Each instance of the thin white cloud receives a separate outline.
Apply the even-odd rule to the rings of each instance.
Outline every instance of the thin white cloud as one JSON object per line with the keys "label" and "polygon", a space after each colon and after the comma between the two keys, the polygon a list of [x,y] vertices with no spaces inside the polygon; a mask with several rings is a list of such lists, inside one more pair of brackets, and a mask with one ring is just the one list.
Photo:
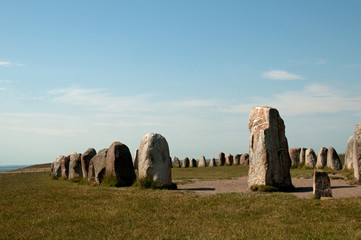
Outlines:
{"label": "thin white cloud", "polygon": [[314,60],[314,65],[322,65],[326,64],[326,60],[321,58],[319,60],[318,58],[315,62]]}
{"label": "thin white cloud", "polygon": [[4,61],[0,61],[0,66],[8,66],[12,63]]}
{"label": "thin white cloud", "polygon": [[269,71],[262,74],[262,77],[266,79],[277,80],[297,80],[302,79],[302,77],[298,75],[290,73],[286,72],[288,71],[280,70],[272,70],[274,71]]}
{"label": "thin white cloud", "polygon": [[21,64],[14,62],[4,61],[0,61],[0,66],[10,67],[11,66],[17,66],[15,67],[23,66],[23,64]]}
{"label": "thin white cloud", "polygon": [[8,89],[0,87],[0,91],[4,91]]}

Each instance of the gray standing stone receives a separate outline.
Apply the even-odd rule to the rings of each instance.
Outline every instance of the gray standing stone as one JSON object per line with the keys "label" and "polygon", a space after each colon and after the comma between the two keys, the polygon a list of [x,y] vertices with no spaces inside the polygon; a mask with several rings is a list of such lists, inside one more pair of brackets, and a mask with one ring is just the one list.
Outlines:
{"label": "gray standing stone", "polygon": [[233,166],[234,165],[239,165],[240,163],[241,154],[236,154],[234,158]]}
{"label": "gray standing stone", "polygon": [[216,161],[214,157],[212,157],[209,163],[209,167],[216,167]]}
{"label": "gray standing stone", "polygon": [[328,149],[324,147],[322,147],[319,151],[317,157],[316,169],[317,168],[325,168],[323,167],[327,166],[327,157]]}
{"label": "gray standing stone", "polygon": [[66,156],[61,160],[61,169],[62,175],[61,173],[62,178],[66,179],[67,177],[68,179],[69,173],[69,166],[70,158],[70,154]]}
{"label": "gray standing stone", "polygon": [[301,148],[290,148],[289,151],[289,153],[291,161],[291,166],[296,168],[297,167],[298,167],[300,160],[300,154]]}
{"label": "gray standing stone", "polygon": [[138,170],[138,151],[140,150],[136,149],[135,154],[133,160],[133,164],[134,170]]}
{"label": "gray standing stone", "polygon": [[[117,182],[117,186],[129,186],[133,184],[136,179],[136,177],[133,165],[131,154],[128,147],[124,144],[119,142],[114,142],[109,148],[107,152],[105,164],[106,166],[106,177],[111,177],[115,178]],[[167,158],[167,162],[169,161]]]}
{"label": "gray standing stone", "polygon": [[198,167],[207,167],[206,159],[205,156],[201,156],[200,161],[199,159]]}
{"label": "gray standing stone", "polygon": [[177,158],[179,157],[174,157],[174,159],[173,166],[176,167],[180,168],[181,167],[181,163],[179,159]]}
{"label": "gray standing stone", "polygon": [[243,154],[242,153],[240,160],[240,164],[243,165],[249,165],[249,154],[247,153]]}
{"label": "gray standing stone", "polygon": [[317,160],[317,157],[313,149],[312,148],[308,148],[306,151],[305,156],[306,157],[305,162],[305,166],[308,168],[314,168],[316,164]]}
{"label": "gray standing stone", "polygon": [[305,148],[301,148],[300,150],[299,165],[305,165],[305,158],[306,160],[305,155],[306,155],[305,153],[307,149]]}
{"label": "gray standing stone", "polygon": [[228,153],[225,158],[225,161],[226,165],[230,166],[233,165],[233,155],[232,155],[229,153]]}
{"label": "gray standing stone", "polygon": [[355,126],[354,135],[353,154],[353,161],[354,175],[357,181],[361,182],[361,123],[359,123]]}
{"label": "gray standing stone", "polygon": [[52,167],[52,171],[53,175],[57,177],[61,177],[62,175],[62,171],[61,164],[62,160],[66,157],[61,155],[62,156],[60,156],[53,162]]}
{"label": "gray standing stone", "polygon": [[353,152],[354,136],[350,136],[348,140],[346,152],[345,154],[345,158],[344,169],[350,170],[353,169]]}
{"label": "gray standing stone", "polygon": [[150,178],[154,181],[159,183],[165,186],[172,186],[171,167],[169,149],[168,143],[165,138],[161,135],[157,133],[149,133],[143,137],[139,146],[138,163],[138,169],[139,179]]}
{"label": "gray standing stone", "polygon": [[108,148],[106,148],[101,150],[91,159],[91,160],[89,164],[88,177],[88,179],[89,181],[94,180],[99,186],[101,183],[105,175],[105,164]]}
{"label": "gray standing stone", "polygon": [[327,173],[322,170],[316,170],[314,171],[313,182],[313,195],[315,195],[317,199],[324,198],[332,198],[332,192],[330,183],[330,179]]}
{"label": "gray standing stone", "polygon": [[70,155],[69,170],[69,179],[78,179],[83,177],[82,170],[81,158],[81,154],[77,153],[73,153]]}
{"label": "gray standing stone", "polygon": [[329,147],[327,155],[327,167],[333,170],[342,170],[342,164],[340,159],[336,151],[333,147]]}
{"label": "gray standing stone", "polygon": [[249,155],[249,163],[248,186],[251,187],[254,185],[272,185],[281,188],[293,188],[290,173],[291,162],[288,150],[288,142],[285,133],[285,127],[284,122],[276,109],[269,107],[253,107],[249,119],[250,140]]}
{"label": "gray standing stone", "polygon": [[90,161],[96,154],[96,150],[93,148],[89,148],[81,155],[81,159],[82,173],[84,178],[87,178],[88,176],[88,172]]}
{"label": "gray standing stone", "polygon": [[182,168],[188,168],[190,165],[190,161],[188,157],[184,158],[184,160],[182,162]]}
{"label": "gray standing stone", "polygon": [[218,166],[223,166],[225,163],[225,154],[222,152],[219,153],[218,162]]}
{"label": "gray standing stone", "polygon": [[190,167],[193,167],[191,168],[197,167],[197,161],[193,158],[191,158],[190,163]]}

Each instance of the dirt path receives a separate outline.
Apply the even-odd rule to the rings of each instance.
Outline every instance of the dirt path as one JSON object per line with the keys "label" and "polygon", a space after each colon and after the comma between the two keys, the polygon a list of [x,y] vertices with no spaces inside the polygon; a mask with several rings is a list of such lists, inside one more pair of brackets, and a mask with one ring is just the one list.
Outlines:
{"label": "dirt path", "polygon": [[[247,177],[241,177],[234,180],[203,181],[195,181],[197,182],[182,185],[178,185],[178,189],[191,191],[201,195],[216,194],[220,193],[243,192],[249,192],[247,181]],[[331,180],[331,186],[334,199],[335,198],[342,198],[357,197],[361,196],[361,186],[350,186],[343,180],[336,179],[338,180]],[[300,198],[311,198],[313,189],[312,184],[312,179],[305,179],[301,178],[299,179],[292,179],[292,184],[296,187],[296,191],[288,194],[292,194]]]}

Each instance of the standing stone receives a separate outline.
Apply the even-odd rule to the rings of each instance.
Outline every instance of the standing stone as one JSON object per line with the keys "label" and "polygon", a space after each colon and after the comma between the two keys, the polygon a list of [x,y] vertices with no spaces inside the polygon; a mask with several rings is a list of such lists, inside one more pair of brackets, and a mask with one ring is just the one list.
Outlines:
{"label": "standing stone", "polygon": [[57,177],[61,177],[62,175],[62,171],[61,164],[62,160],[66,157],[64,156],[59,156],[54,162],[52,165],[52,171],[53,175]]}
{"label": "standing stone", "polygon": [[344,169],[350,170],[353,169],[353,152],[354,136],[350,136],[348,140],[347,147],[345,155]]}
{"label": "standing stone", "polygon": [[248,178],[248,186],[251,187],[254,185],[272,185],[281,188],[293,188],[290,173],[291,162],[288,150],[288,142],[285,133],[285,127],[284,122],[276,109],[269,107],[253,107],[249,119],[250,140],[249,157],[249,162],[250,164]]}
{"label": "standing stone", "polygon": [[135,154],[133,160],[133,164],[134,170],[138,170],[138,153],[139,149],[136,149]]}
{"label": "standing stone", "polygon": [[100,185],[105,175],[105,164],[108,148],[107,148],[100,150],[91,160],[89,164],[88,176],[88,180],[91,181],[91,180],[95,180],[98,185]]}
{"label": "standing stone", "polygon": [[188,168],[190,166],[190,162],[188,157],[184,158],[184,160],[182,162],[182,168]]}
{"label": "standing stone", "polygon": [[[124,144],[119,142],[114,142],[109,148],[107,152],[105,163],[106,167],[106,177],[111,177],[115,178],[117,182],[116,186],[129,186],[133,184],[136,179],[136,177],[133,165],[131,154],[128,147]],[[167,158],[167,162],[169,161]]]}
{"label": "standing stone", "polygon": [[305,153],[307,149],[305,148],[301,148],[300,150],[299,165],[305,165],[305,159],[306,159],[305,157]]}
{"label": "standing stone", "polygon": [[330,179],[327,173],[322,170],[316,170],[314,171],[313,182],[313,195],[315,195],[317,199],[324,198],[332,198],[332,192],[330,183]]}
{"label": "standing stone", "polygon": [[207,167],[206,159],[205,156],[201,156],[200,161],[199,159],[198,167]]}
{"label": "standing stone", "polygon": [[218,162],[218,166],[223,166],[225,163],[225,154],[222,152],[219,153]]}
{"label": "standing stone", "polygon": [[342,164],[340,159],[336,151],[333,147],[329,147],[327,155],[327,167],[333,170],[342,170]]}
{"label": "standing stone", "polygon": [[88,148],[81,156],[81,162],[83,177],[86,178],[88,177],[88,172],[90,161],[96,154],[96,150],[93,148]]}
{"label": "standing stone", "polygon": [[209,167],[215,167],[216,165],[216,161],[214,157],[212,157],[209,163]]}
{"label": "standing stone", "polygon": [[247,153],[243,154],[242,153],[240,160],[240,164],[243,165],[249,165],[249,154]]}
{"label": "standing stone", "polygon": [[316,164],[317,160],[317,157],[313,149],[312,148],[308,148],[306,151],[305,156],[306,157],[305,162],[305,166],[308,168],[314,168]]}
{"label": "standing stone", "polygon": [[171,168],[171,164],[169,161],[170,157],[168,144],[166,140],[162,135],[155,133],[149,133],[143,137],[139,146],[138,165],[139,179],[150,178],[154,181],[163,185],[168,186],[172,186]]}
{"label": "standing stone", "polygon": [[179,161],[178,157],[174,157],[174,159],[173,166],[176,167],[180,168],[181,166],[180,159]]}
{"label": "standing stone", "polygon": [[76,179],[81,178],[83,177],[82,170],[81,158],[81,154],[77,153],[73,153],[70,155],[69,170],[69,179]]}
{"label": "standing stone", "polygon": [[236,154],[234,158],[234,160],[233,164],[235,165],[239,165],[240,163],[241,154]]}
{"label": "standing stone", "polygon": [[354,175],[357,181],[361,182],[361,123],[359,123],[355,126],[354,135],[353,154],[353,161]]}
{"label": "standing stone", "polygon": [[289,153],[291,161],[291,166],[297,168],[299,164],[300,160],[300,154],[301,148],[290,148],[289,151]]}
{"label": "standing stone", "polygon": [[233,155],[231,155],[230,153],[226,155],[225,160],[226,165],[230,166],[233,165]]}
{"label": "standing stone", "polygon": [[70,158],[70,154],[66,156],[61,160],[61,169],[62,175],[61,173],[62,178],[66,179],[67,177],[68,179],[69,171],[69,166]]}
{"label": "standing stone", "polygon": [[190,163],[190,167],[193,167],[191,168],[197,167],[197,161],[193,158],[191,158]]}
{"label": "standing stone", "polygon": [[319,151],[317,157],[316,169],[317,168],[324,168],[327,164],[327,157],[328,149],[324,147],[322,147]]}

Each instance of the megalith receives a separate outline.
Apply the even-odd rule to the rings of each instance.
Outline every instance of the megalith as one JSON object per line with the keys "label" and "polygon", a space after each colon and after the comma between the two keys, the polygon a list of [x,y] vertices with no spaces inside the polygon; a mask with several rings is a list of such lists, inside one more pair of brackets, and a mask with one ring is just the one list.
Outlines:
{"label": "megalith", "polygon": [[300,150],[299,165],[305,165],[305,153],[307,149],[305,148],[301,148]]}
{"label": "megalith", "polygon": [[249,165],[249,154],[247,153],[243,154],[242,153],[240,160],[240,164],[243,165]]}
{"label": "megalith", "polygon": [[199,159],[198,167],[207,167],[206,159],[205,156],[201,156],[200,161]]}
{"label": "megalith", "polygon": [[64,179],[68,178],[69,172],[69,166],[70,158],[70,154],[68,155],[63,158],[62,157],[61,164],[61,173],[62,173],[61,175],[63,179],[64,177]]}
{"label": "megalith", "polygon": [[216,167],[216,161],[214,157],[212,157],[209,163],[209,167]]}
{"label": "megalith", "polygon": [[327,166],[327,157],[328,149],[326,147],[322,147],[319,151],[317,157],[316,168],[325,168],[323,167]]}
{"label": "megalith", "polygon": [[179,161],[178,157],[174,157],[173,166],[176,167],[180,168],[181,166],[180,159]]}
{"label": "megalith", "polygon": [[327,155],[327,167],[333,170],[342,170],[342,164],[340,159],[336,151],[333,147],[329,147]]}
{"label": "megalith", "polygon": [[353,160],[354,176],[356,179],[356,180],[360,182],[361,180],[361,123],[358,123],[355,127],[354,134],[353,153]]}
{"label": "megalith", "polygon": [[[110,177],[115,178],[116,182],[116,186],[129,186],[133,184],[136,179],[136,177],[133,165],[131,154],[128,147],[124,144],[119,142],[112,143],[107,152],[105,163],[106,167],[106,177]],[[169,162],[169,157],[166,161]]]}
{"label": "megalith", "polygon": [[222,152],[219,153],[218,162],[218,166],[223,166],[225,163],[225,154]]}
{"label": "megalith", "polygon": [[108,148],[106,148],[101,150],[91,159],[91,160],[89,164],[88,175],[88,179],[89,181],[94,180],[99,185],[101,184],[105,175],[105,164]]}
{"label": "megalith", "polygon": [[86,178],[88,177],[88,172],[90,161],[96,154],[96,150],[93,148],[88,148],[81,156],[81,162],[83,177]]}
{"label": "megalith", "polygon": [[241,154],[236,154],[234,157],[233,165],[239,165],[240,163]]}
{"label": "megalith", "polygon": [[225,157],[225,164],[229,166],[233,165],[233,154],[232,156],[229,152]]}
{"label": "megalith", "polygon": [[284,122],[275,108],[267,107],[253,107],[250,114],[248,127],[250,131],[249,163],[248,186],[251,187],[254,185],[271,185],[281,189],[292,188],[292,185],[290,173],[291,162],[288,150],[288,142],[285,133],[285,127]]}
{"label": "megalith", "polygon": [[138,170],[138,153],[139,149],[136,149],[133,159],[133,164],[134,170]]}
{"label": "megalith", "polygon": [[185,157],[183,161],[182,162],[182,168],[188,168],[190,166],[190,162],[188,157]]}
{"label": "megalith", "polygon": [[354,136],[350,136],[348,140],[347,145],[345,156],[344,169],[348,169],[349,170],[353,169],[353,152]]}
{"label": "megalith", "polygon": [[300,154],[301,148],[290,148],[289,151],[289,153],[291,161],[291,166],[294,167],[298,167],[298,166],[300,162]]}
{"label": "megalith", "polygon": [[69,171],[69,179],[78,179],[83,177],[82,170],[81,158],[81,154],[79,153],[72,153],[71,155],[70,153]]}
{"label": "megalith", "polygon": [[330,179],[327,173],[322,170],[317,169],[314,171],[313,182],[313,194],[317,199],[326,198],[332,198],[332,192],[331,188]]}
{"label": "megalith", "polygon": [[313,149],[312,148],[308,148],[305,153],[305,166],[308,168],[314,168],[316,164],[317,160],[317,157]]}
{"label": "megalith", "polygon": [[61,164],[62,160],[66,157],[61,155],[62,156],[60,156],[53,162],[52,167],[52,172],[55,177],[61,177],[62,175],[62,171]]}
{"label": "megalith", "polygon": [[197,167],[197,161],[193,158],[191,158],[190,161],[190,167],[194,168]]}

